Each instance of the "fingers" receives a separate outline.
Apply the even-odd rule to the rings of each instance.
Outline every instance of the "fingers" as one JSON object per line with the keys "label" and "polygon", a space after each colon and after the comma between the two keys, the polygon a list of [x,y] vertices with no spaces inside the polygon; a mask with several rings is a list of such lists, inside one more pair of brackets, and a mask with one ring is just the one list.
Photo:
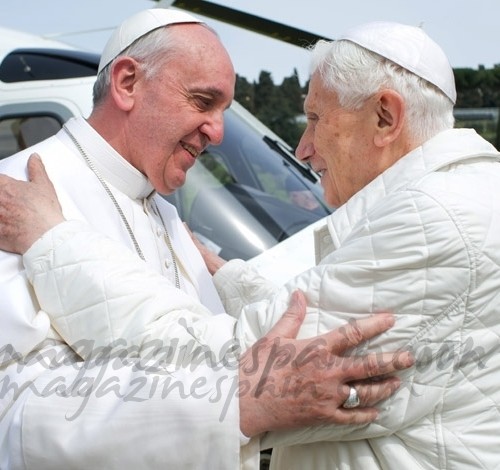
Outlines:
{"label": "fingers", "polygon": [[305,317],[306,309],[306,299],[304,294],[301,290],[297,290],[292,293],[288,309],[284,313],[280,319],[269,332],[265,337],[272,338],[296,338],[301,325]]}
{"label": "fingers", "polygon": [[389,377],[384,379],[375,381],[360,381],[351,383],[355,388],[360,399],[360,407],[372,407],[381,401],[388,398],[400,387],[401,383],[400,379],[396,377]]}
{"label": "fingers", "polygon": [[52,184],[45,170],[41,157],[36,152],[30,155],[27,163],[28,173],[28,181],[33,182],[48,182],[51,186]]}
{"label": "fingers", "polygon": [[53,207],[54,215],[59,216],[62,211],[54,186],[47,173],[45,167],[39,154],[35,153],[32,153],[29,158],[27,163],[28,173],[28,180],[35,185],[36,190],[38,194],[43,194],[46,199],[48,204]]}
{"label": "fingers", "polygon": [[18,181],[6,176],[0,179],[3,183],[0,192],[0,233],[1,237],[0,246],[1,250],[24,254],[35,241],[51,228],[64,220],[61,207],[59,203],[55,189],[48,177],[39,155],[32,153],[27,164],[28,181]]}
{"label": "fingers", "polygon": [[374,377],[388,375],[393,373],[413,366],[414,362],[414,357],[410,352],[402,350],[390,353],[373,353],[362,356],[344,357],[337,359],[340,361],[342,370],[345,374],[345,381],[361,380]]}
{"label": "fingers", "polygon": [[[358,424],[366,424],[375,420],[378,416],[379,411],[374,407],[380,402],[390,397],[397,391],[402,382],[396,377],[390,377],[385,379],[377,381],[360,381],[351,383],[355,388],[360,399],[360,407],[347,409],[340,406],[335,413],[335,422],[342,424],[348,424],[353,425]],[[349,393],[349,386],[346,386],[345,396],[347,400]]]}
{"label": "fingers", "polygon": [[343,425],[358,425],[367,424],[372,422],[377,419],[378,415],[378,410],[374,408],[370,407],[371,408],[361,408],[347,409],[339,408],[335,413],[335,419],[333,422]]}
{"label": "fingers", "polygon": [[185,227],[191,239],[201,255],[210,274],[214,275],[226,262],[226,260],[222,258],[216,253],[211,249],[203,243],[200,240],[190,229],[186,223],[184,223],[184,227]]}
{"label": "fingers", "polygon": [[194,234],[191,230],[186,222],[183,222],[184,227],[186,230],[191,239],[200,253],[204,256],[208,250]]}
{"label": "fingers", "polygon": [[343,353],[347,350],[361,343],[382,333],[390,328],[394,325],[394,316],[389,313],[378,313],[363,319],[351,320],[343,326],[323,335],[322,336],[326,343],[331,349],[332,353],[339,355]]}

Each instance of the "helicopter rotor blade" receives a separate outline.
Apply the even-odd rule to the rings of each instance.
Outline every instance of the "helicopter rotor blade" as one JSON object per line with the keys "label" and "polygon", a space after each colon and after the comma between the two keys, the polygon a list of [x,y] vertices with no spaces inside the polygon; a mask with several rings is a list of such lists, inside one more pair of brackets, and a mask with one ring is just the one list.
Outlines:
{"label": "helicopter rotor blade", "polygon": [[231,8],[203,0],[168,0],[159,2],[159,7],[166,7],[171,6],[242,28],[279,40],[301,47],[306,47],[315,43],[320,39],[330,40],[325,37],[255,15]]}

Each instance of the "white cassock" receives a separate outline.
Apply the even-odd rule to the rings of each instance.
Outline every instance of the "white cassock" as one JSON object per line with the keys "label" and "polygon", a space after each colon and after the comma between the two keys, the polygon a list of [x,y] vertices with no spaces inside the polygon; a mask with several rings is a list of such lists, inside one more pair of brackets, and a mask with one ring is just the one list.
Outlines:
{"label": "white cassock", "polygon": [[[0,382],[0,469],[70,469],[71,468],[134,469],[186,468],[193,469],[234,469],[240,467],[239,405],[237,395],[238,368],[236,361],[220,364],[198,361],[194,366],[167,358],[148,369],[143,362],[130,360],[130,344],[122,344],[119,337],[107,338],[116,356],[104,355],[106,345],[89,342],[81,347],[103,352],[101,356],[85,361],[70,348],[62,330],[54,331],[47,314],[41,310],[26,277],[20,256],[0,251]],[[161,288],[171,292],[172,306],[176,313],[167,321],[163,315],[158,327],[172,332],[172,337],[180,340],[173,347],[189,342],[191,328],[197,328],[206,345],[217,353],[225,350],[233,338],[234,320],[226,314],[203,262],[182,224],[174,207],[155,194],[147,179],[114,151],[82,118],[75,118],[66,124],[91,160],[115,198],[110,197],[66,132],[62,130],[55,136],[0,163],[0,171],[19,179],[26,179],[26,162],[32,151],[39,153],[56,190],[66,218],[86,221],[92,227],[121,242],[135,252],[133,237],[145,259],[145,265],[164,276]],[[91,295],[82,282],[77,290],[83,297]],[[73,319],[83,325],[93,318],[87,316]],[[130,226],[130,232],[119,213],[119,207]],[[151,318],[137,318],[137,322],[151,323]],[[181,289],[175,288],[176,269]],[[255,463],[257,453],[252,451],[250,461]],[[168,246],[166,235],[171,239],[172,251]],[[134,289],[133,276],[130,289]]]}

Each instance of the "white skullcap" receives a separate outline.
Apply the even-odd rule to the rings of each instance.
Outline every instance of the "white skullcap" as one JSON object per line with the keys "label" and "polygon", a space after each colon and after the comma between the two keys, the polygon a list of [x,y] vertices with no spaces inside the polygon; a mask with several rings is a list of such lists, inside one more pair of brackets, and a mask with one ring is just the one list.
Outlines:
{"label": "white skullcap", "polygon": [[134,42],[151,31],[169,25],[181,23],[202,23],[204,22],[187,13],[181,11],[162,8],[155,8],[142,11],[127,19],[115,30],[105,46],[99,64],[98,73]]}
{"label": "white skullcap", "polygon": [[348,40],[382,56],[429,82],[439,88],[454,104],[456,101],[456,91],[453,70],[443,50],[420,28],[392,22],[371,22],[351,29],[336,39],[343,40]]}

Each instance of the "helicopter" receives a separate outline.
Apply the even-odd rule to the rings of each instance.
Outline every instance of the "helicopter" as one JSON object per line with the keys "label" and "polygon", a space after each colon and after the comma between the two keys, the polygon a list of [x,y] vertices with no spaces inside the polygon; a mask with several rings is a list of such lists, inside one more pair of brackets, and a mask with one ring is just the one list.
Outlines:
{"label": "helicopter", "polygon": [[[313,264],[312,231],[332,210],[324,201],[318,175],[296,159],[290,146],[238,103],[234,101],[224,116],[224,139],[220,145],[207,147],[190,171],[184,186],[166,199],[176,206],[180,216],[201,241],[225,259],[241,258],[255,264],[264,274],[278,282],[284,282],[293,274]],[[0,27],[0,155],[1,159],[55,134],[70,117],[89,115],[92,107],[92,89],[100,59],[99,54],[85,52],[59,41]],[[297,45],[305,45],[320,38],[316,35],[272,21],[202,0],[155,1],[157,8],[182,8],[195,14],[213,18]],[[303,246],[311,246],[310,253],[305,253]],[[293,249],[294,257],[286,256]]]}

